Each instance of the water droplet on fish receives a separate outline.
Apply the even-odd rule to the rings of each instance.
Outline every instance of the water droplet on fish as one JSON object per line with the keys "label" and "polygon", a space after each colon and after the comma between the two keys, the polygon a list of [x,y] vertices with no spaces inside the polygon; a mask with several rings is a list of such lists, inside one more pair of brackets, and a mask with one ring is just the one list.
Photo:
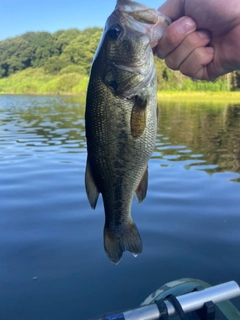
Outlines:
{"label": "water droplet on fish", "polygon": [[34,278],[33,276],[33,281],[36,281],[37,279],[36,275]]}

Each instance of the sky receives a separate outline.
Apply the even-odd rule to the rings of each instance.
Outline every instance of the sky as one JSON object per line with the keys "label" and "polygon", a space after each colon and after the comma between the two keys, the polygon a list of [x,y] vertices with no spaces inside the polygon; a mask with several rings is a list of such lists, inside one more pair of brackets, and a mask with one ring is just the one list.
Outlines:
{"label": "sky", "polygon": [[[64,30],[72,28],[76,28],[81,30],[87,27],[104,27],[106,19],[114,9],[117,0],[35,0],[0,0],[0,41],[10,37],[14,37],[29,31],[47,31],[52,33],[59,30]],[[152,8],[158,8],[165,0],[137,0],[140,2]]]}

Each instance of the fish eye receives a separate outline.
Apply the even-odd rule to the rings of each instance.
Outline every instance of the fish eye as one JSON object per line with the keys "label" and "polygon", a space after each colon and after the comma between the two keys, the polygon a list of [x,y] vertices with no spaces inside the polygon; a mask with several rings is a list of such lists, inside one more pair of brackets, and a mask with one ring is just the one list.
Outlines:
{"label": "fish eye", "polygon": [[118,39],[119,35],[120,36],[122,29],[122,27],[118,24],[113,24],[108,31],[108,33],[109,37],[115,40]]}

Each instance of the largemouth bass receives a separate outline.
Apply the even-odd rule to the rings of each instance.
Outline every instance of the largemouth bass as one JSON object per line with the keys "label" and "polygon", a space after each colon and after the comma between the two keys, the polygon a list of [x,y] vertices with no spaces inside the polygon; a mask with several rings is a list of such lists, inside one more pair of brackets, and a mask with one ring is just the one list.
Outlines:
{"label": "largemouth bass", "polygon": [[108,19],[99,45],[93,60],[87,94],[85,118],[87,146],[88,153],[85,176],[86,191],[91,207],[95,209],[99,194],[102,194],[105,212],[104,241],[105,252],[113,263],[118,263],[124,251],[128,251],[136,255],[142,252],[142,242],[137,228],[131,217],[131,206],[133,197],[135,193],[140,204],[146,196],[148,185],[148,161],[154,149],[157,129],[157,82],[152,50],[159,40],[170,21],[158,12],[143,5],[129,0],[118,0],[115,9]]}

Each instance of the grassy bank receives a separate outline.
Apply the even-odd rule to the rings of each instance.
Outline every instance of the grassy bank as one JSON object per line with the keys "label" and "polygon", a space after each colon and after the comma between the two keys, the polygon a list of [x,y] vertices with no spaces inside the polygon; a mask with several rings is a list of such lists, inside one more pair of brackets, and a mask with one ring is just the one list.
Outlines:
{"label": "grassy bank", "polygon": [[204,92],[182,91],[172,91],[174,92],[168,91],[158,91],[158,96],[159,100],[164,101],[175,101],[192,102],[196,101],[198,102],[202,102],[202,103],[211,101],[212,102],[218,103],[222,102],[235,103],[240,103],[240,91],[234,92],[214,92],[208,91]]}
{"label": "grassy bank", "polygon": [[[38,94],[42,95],[47,94],[60,94],[65,95],[67,94],[85,96],[88,82],[88,78],[86,75],[82,75],[76,72],[71,72],[55,75],[47,74],[43,68],[29,68],[6,78],[0,79],[0,94]],[[220,103],[224,102],[233,103],[240,103],[240,91],[235,92],[209,91],[158,91],[158,97],[160,101],[182,101],[186,103],[195,101],[200,102],[205,102]]]}
{"label": "grassy bank", "polygon": [[68,73],[60,75],[50,75],[46,74],[42,68],[35,69],[29,68],[6,78],[0,79],[0,94],[77,94],[81,95],[85,94],[87,88],[88,78],[87,76],[82,76],[77,73]]}

